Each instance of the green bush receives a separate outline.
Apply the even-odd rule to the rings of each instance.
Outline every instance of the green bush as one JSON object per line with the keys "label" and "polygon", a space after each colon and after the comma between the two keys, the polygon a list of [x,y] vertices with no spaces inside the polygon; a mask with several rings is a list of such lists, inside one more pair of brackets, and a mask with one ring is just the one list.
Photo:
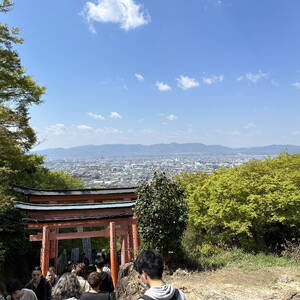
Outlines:
{"label": "green bush", "polygon": [[134,210],[138,219],[139,231],[140,236],[143,243],[144,247],[158,250],[166,259],[168,257],[170,252],[177,252],[184,231],[186,227],[187,217],[187,205],[184,199],[184,190],[178,182],[168,178],[164,173],[155,173],[153,179],[149,182],[142,185],[138,188],[138,198]]}
{"label": "green bush", "polygon": [[179,180],[186,186],[189,212],[189,222],[194,233],[189,235],[201,240],[198,249],[201,253],[201,245],[225,245],[229,247],[239,247],[248,251],[274,251],[283,241],[300,235],[300,154],[290,154],[284,153],[273,159],[268,158],[263,161],[253,160],[238,167],[218,170],[206,177],[201,173],[183,177]]}

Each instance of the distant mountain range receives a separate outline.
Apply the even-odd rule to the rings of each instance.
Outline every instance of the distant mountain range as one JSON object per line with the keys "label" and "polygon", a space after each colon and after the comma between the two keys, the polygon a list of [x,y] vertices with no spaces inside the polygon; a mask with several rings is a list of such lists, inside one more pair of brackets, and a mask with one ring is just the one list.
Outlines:
{"label": "distant mountain range", "polygon": [[48,160],[65,159],[73,160],[74,159],[98,159],[103,157],[122,156],[165,155],[187,155],[191,154],[208,155],[226,155],[233,154],[256,155],[276,155],[284,151],[291,153],[300,153],[300,146],[292,145],[272,145],[260,147],[238,148],[233,148],[217,145],[207,145],[199,143],[186,143],[182,144],[176,143],[171,143],[169,144],[157,144],[151,145],[129,144],[117,144],[95,145],[88,145],[69,148],[55,148],[42,150],[33,152],[41,155],[45,155]]}

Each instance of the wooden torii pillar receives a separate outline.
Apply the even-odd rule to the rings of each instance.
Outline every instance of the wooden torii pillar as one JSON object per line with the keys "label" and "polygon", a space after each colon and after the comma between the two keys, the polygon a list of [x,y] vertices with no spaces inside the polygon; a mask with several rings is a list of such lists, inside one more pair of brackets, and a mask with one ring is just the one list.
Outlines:
{"label": "wooden torii pillar", "polygon": [[[58,240],[54,239],[50,239],[50,254],[49,258],[54,260],[54,266],[57,273],[58,257]],[[56,234],[58,233],[58,229],[56,228],[51,228],[50,231],[50,235],[52,234]]]}
{"label": "wooden torii pillar", "polygon": [[118,275],[117,266],[117,261],[116,242],[116,223],[114,222],[110,222],[110,257],[111,271],[111,275],[113,282],[115,288],[117,284]]}
{"label": "wooden torii pillar", "polygon": [[43,276],[46,276],[49,266],[50,248],[50,230],[48,226],[43,226],[42,235],[42,239],[41,258],[40,256],[41,262],[41,268]]}
{"label": "wooden torii pillar", "polygon": [[134,254],[135,256],[138,250],[140,245],[138,231],[138,225],[135,223],[132,224],[133,241],[133,246]]}
{"label": "wooden torii pillar", "polygon": [[128,255],[128,261],[132,261],[134,258],[133,241],[132,225],[131,222],[128,225],[128,227],[127,232],[128,230],[127,236],[128,252],[127,257]]}

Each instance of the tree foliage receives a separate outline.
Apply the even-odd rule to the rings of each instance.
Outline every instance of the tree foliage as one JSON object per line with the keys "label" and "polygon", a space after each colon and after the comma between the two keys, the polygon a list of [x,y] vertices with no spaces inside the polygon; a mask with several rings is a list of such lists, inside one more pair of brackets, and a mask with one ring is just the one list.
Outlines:
{"label": "tree foliage", "polygon": [[[41,97],[44,92],[45,88],[39,85],[28,75],[26,75],[19,56],[13,46],[24,41],[18,36],[19,30],[16,28],[11,28],[6,24],[1,23],[0,26],[0,134],[1,138],[0,142],[6,144],[11,142],[22,150],[29,150],[36,141],[36,137],[34,131],[30,126],[28,109],[33,104],[37,104],[41,103]],[[12,3],[6,0],[1,3],[0,8],[0,12],[7,12],[12,7]]]}
{"label": "tree foliage", "polygon": [[300,235],[300,154],[291,154],[283,153],[274,159],[268,158],[263,161],[253,160],[238,167],[230,169],[222,169],[205,178],[201,177],[198,185],[185,181],[188,191],[189,218],[191,223],[201,235],[202,244],[209,243],[213,245],[222,243],[232,246],[238,246],[250,250],[262,250],[273,249],[286,239]]}
{"label": "tree foliage", "polygon": [[[11,28],[6,24],[0,23],[0,274],[4,265],[15,260],[17,256],[25,253],[28,246],[23,219],[23,215],[13,207],[13,201],[16,197],[11,188],[13,184],[25,185],[36,188],[82,188],[83,184],[80,179],[76,179],[63,172],[52,172],[43,167],[44,158],[36,155],[27,153],[36,142],[36,136],[34,131],[29,122],[30,121],[29,108],[33,105],[40,104],[45,88],[37,84],[30,76],[26,74],[21,62],[20,58],[14,46],[24,41],[18,36],[19,30],[16,28]],[[6,13],[12,8],[13,4],[10,0],[0,0],[0,13]]]}
{"label": "tree foliage", "polygon": [[180,243],[182,235],[185,229],[187,220],[187,206],[184,197],[184,191],[181,185],[177,182],[167,178],[164,173],[155,173],[153,179],[149,182],[142,185],[138,188],[138,199],[134,210],[137,216],[140,236],[144,246],[148,248],[156,249],[166,257],[170,251],[176,251]]}

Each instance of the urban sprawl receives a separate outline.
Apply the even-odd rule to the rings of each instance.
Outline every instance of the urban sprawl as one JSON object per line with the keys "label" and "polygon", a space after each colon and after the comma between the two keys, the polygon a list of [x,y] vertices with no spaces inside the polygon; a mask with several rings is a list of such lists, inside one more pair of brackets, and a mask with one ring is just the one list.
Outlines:
{"label": "urban sprawl", "polygon": [[99,187],[126,187],[137,186],[152,177],[155,171],[160,171],[164,172],[168,175],[177,175],[188,172],[194,172],[205,171],[209,173],[216,169],[223,167],[229,168],[240,165],[252,159],[261,159],[265,156],[256,156],[236,155],[230,156],[226,155],[222,156],[215,156],[211,155],[207,156],[191,155],[176,155],[172,156],[130,157],[112,157],[106,158],[102,157],[95,160],[50,160],[46,162],[46,167],[54,171],[62,170],[67,172],[73,176],[82,179],[88,188]]}

